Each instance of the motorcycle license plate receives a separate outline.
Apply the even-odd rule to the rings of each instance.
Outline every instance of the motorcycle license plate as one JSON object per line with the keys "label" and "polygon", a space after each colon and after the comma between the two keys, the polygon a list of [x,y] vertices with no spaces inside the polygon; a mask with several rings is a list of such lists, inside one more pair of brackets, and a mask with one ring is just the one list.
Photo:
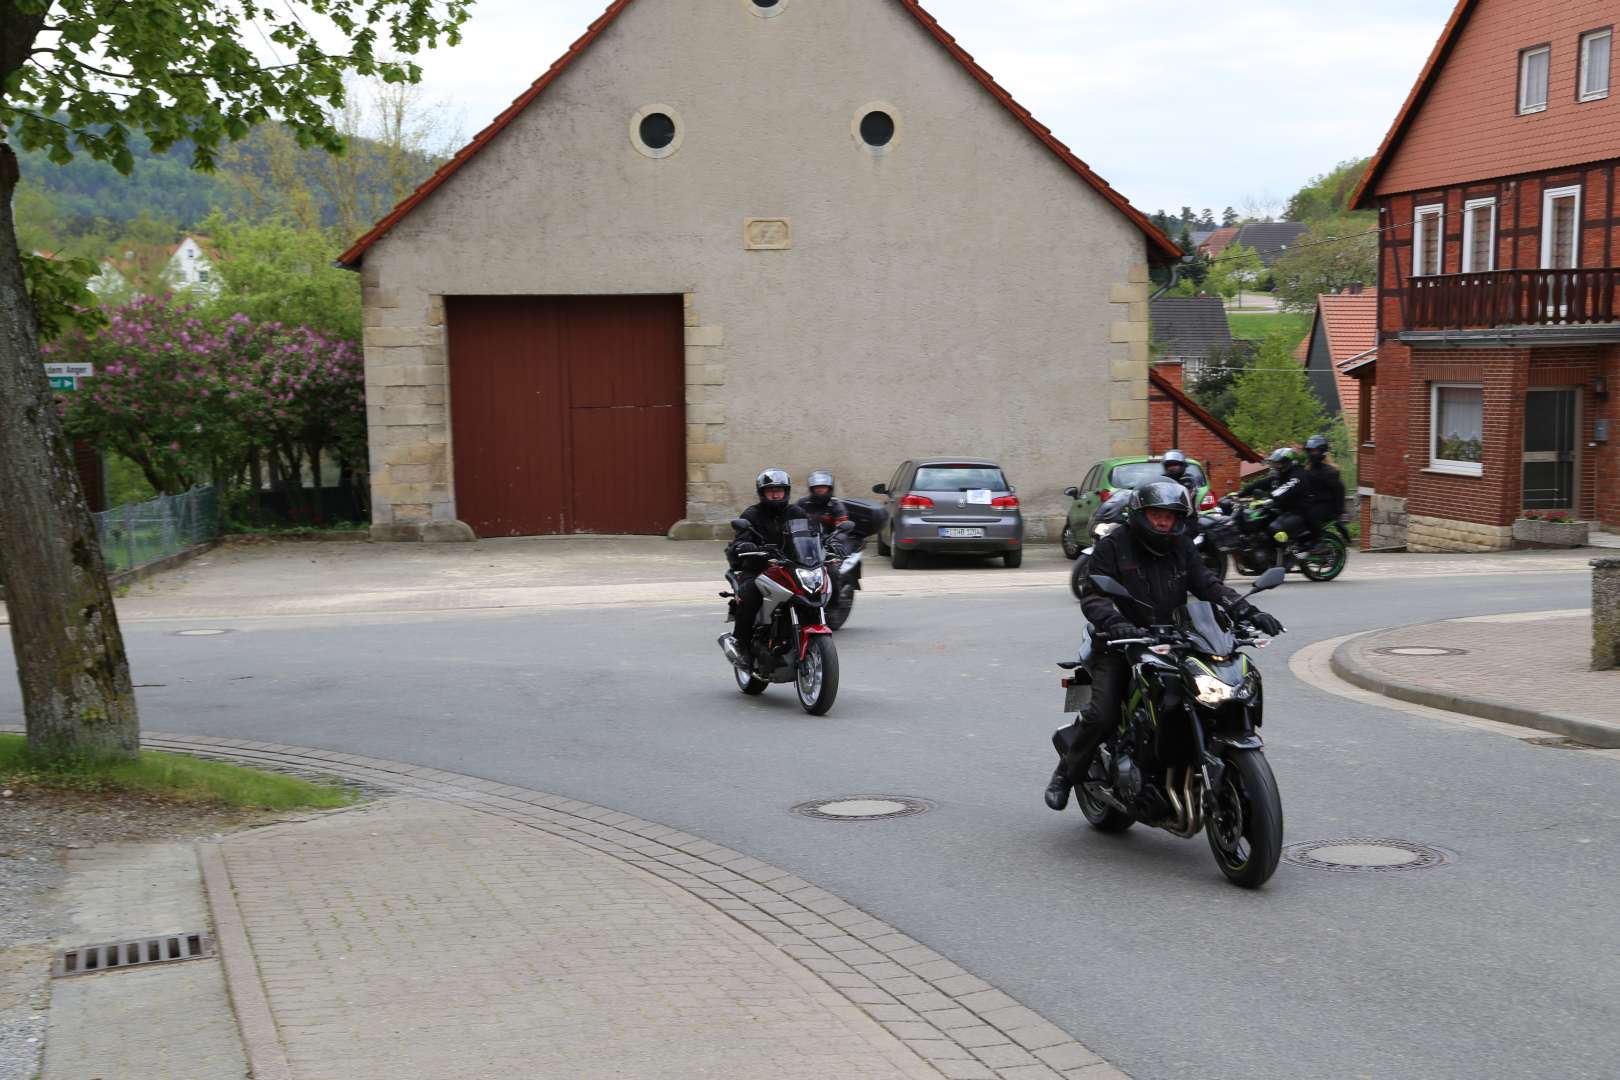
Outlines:
{"label": "motorcycle license plate", "polygon": [[982,528],[954,527],[943,527],[939,530],[941,538],[983,538],[986,531]]}

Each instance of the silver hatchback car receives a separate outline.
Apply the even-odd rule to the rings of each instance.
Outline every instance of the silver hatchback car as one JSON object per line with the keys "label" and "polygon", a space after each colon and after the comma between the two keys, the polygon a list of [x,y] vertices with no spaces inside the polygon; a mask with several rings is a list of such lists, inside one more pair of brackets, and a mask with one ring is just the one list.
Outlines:
{"label": "silver hatchback car", "polygon": [[1009,569],[1022,565],[1024,525],[1015,489],[1009,484],[1001,467],[989,460],[959,457],[937,457],[903,462],[887,484],[874,485],[873,492],[882,496],[889,515],[889,526],[878,534],[879,554],[890,556],[895,569],[907,568],[918,551],[1001,556]]}

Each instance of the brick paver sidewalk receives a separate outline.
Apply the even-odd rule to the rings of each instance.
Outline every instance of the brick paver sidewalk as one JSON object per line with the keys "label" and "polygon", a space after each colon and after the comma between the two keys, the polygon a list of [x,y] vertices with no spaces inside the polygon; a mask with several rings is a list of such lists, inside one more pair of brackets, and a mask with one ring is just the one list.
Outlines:
{"label": "brick paver sidewalk", "polygon": [[224,841],[225,860],[276,1027],[296,1080],[360,1080],[407,1077],[507,1078],[938,1078],[940,1073],[819,978],[752,932],[684,891],[597,851],[486,814],[441,802],[401,797],[362,810],[237,835]]}
{"label": "brick paver sidewalk", "polygon": [[1592,624],[1590,614],[1565,611],[1478,617],[1429,623],[1370,633],[1344,642],[1333,656],[1334,671],[1360,686],[1403,699],[1505,722],[1541,728],[1598,746],[1620,746],[1620,671],[1590,671]]}

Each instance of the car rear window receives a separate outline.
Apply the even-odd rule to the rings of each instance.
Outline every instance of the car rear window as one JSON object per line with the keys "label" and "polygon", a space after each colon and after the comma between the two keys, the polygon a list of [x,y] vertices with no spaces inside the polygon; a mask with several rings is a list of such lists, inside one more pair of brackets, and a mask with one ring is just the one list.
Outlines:
{"label": "car rear window", "polygon": [[965,491],[979,489],[998,491],[1010,490],[1000,469],[995,467],[959,465],[934,465],[920,467],[911,486],[916,491]]}
{"label": "car rear window", "polygon": [[[1116,488],[1132,488],[1163,475],[1162,461],[1125,463],[1115,466],[1111,475],[1111,487]],[[1202,470],[1196,464],[1189,462],[1187,466],[1187,474],[1194,478],[1199,486],[1204,486],[1207,482]]]}

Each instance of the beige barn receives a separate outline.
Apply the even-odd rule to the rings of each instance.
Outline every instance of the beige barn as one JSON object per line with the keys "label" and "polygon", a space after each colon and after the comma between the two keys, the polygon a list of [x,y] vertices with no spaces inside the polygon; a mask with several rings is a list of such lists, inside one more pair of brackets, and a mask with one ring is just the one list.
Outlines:
{"label": "beige barn", "polygon": [[886,480],[904,458],[945,451],[1001,460],[1024,500],[1035,538],[1095,458],[1147,451],[1149,262],[1177,257],[1173,243],[1007,95],[914,0],[620,0],[502,116],[341,258],[362,274],[375,536],[402,539],[585,532],[708,534],[753,496],[752,477],[767,464],[789,468],[799,485],[809,468],[832,468],[849,494]]}

